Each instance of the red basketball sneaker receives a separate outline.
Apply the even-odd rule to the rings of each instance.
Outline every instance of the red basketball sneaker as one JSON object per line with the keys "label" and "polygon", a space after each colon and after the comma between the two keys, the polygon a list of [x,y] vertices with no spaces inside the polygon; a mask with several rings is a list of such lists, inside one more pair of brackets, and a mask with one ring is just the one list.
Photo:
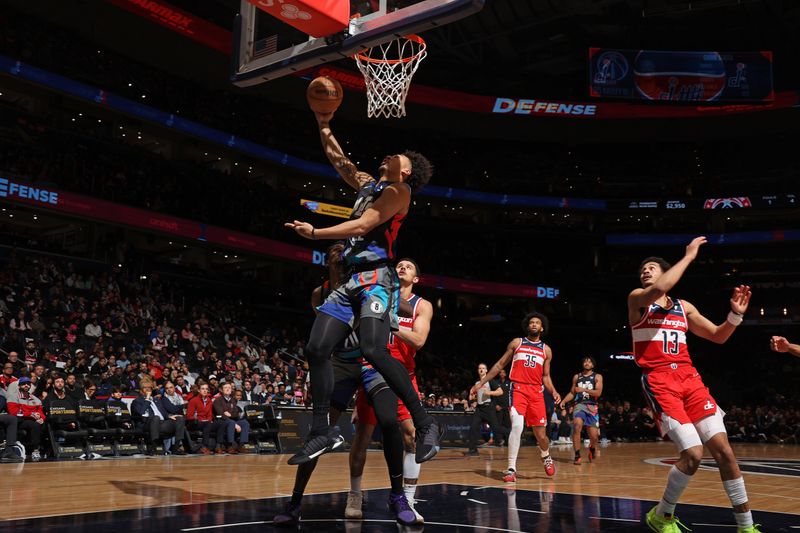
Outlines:
{"label": "red basketball sneaker", "polygon": [[502,480],[506,483],[516,483],[517,479],[516,478],[516,472],[513,470],[508,470],[505,474]]}
{"label": "red basketball sneaker", "polygon": [[552,457],[549,455],[543,458],[544,469],[547,476],[552,477],[555,473],[555,466]]}

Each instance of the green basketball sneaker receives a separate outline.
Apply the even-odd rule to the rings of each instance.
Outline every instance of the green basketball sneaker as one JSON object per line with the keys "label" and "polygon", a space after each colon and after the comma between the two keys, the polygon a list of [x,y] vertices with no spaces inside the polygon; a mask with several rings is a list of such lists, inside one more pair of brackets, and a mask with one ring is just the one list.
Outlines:
{"label": "green basketball sneaker", "polygon": [[681,527],[686,530],[691,531],[688,527],[683,524],[674,516],[668,518],[665,516],[657,514],[656,511],[657,507],[653,507],[646,515],[646,523],[652,531],[659,533],[681,533]]}

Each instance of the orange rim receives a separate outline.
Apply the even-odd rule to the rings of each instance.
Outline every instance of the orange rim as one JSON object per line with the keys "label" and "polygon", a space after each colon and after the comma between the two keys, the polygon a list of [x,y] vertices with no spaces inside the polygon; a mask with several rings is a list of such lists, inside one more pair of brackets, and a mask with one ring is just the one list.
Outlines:
{"label": "orange rim", "polygon": [[356,57],[360,60],[370,63],[395,64],[400,63],[407,63],[412,61],[420,55],[424,50],[427,44],[419,35],[413,34],[402,37],[410,41],[415,42],[422,47],[418,52],[407,58],[395,59],[376,59],[365,55],[363,51],[356,54]]}

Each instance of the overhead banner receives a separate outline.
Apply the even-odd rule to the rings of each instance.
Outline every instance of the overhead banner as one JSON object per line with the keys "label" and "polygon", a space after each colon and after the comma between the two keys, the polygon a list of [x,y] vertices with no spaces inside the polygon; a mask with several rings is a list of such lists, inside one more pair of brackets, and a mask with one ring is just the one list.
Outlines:
{"label": "overhead banner", "polygon": [[[7,175],[0,178],[0,201],[46,209],[94,220],[132,227],[167,235],[206,242],[232,249],[310,264],[325,265],[325,253],[319,251],[203,223],[123,205],[59,190],[54,188],[34,185],[22,179]],[[452,278],[430,274],[420,284],[446,290],[484,294],[553,299],[558,298],[559,290],[555,288],[517,285]]]}
{"label": "overhead banner", "polygon": [[554,287],[530,286],[454,278],[442,275],[426,274],[420,278],[420,285],[435,288],[460,292],[527,298],[556,299],[560,298],[560,290]]}
{"label": "overhead banner", "polygon": [[162,0],[105,0],[109,3],[126,10],[140,17],[148,19],[172,31],[180,34],[225,54],[230,54],[232,46],[232,33],[220,27],[168,3]]}
{"label": "overhead banner", "polygon": [[[771,87],[767,98],[743,98],[736,100],[717,100],[699,105],[697,100],[685,100],[683,105],[654,105],[650,102],[634,103],[559,100],[524,97],[478,95],[412,83],[406,102],[409,102],[467,113],[492,114],[518,118],[585,119],[669,119],[694,118],[766,111],[795,107],[800,101],[797,91],[784,91],[772,94]],[[347,89],[365,92],[364,78],[356,72],[330,65],[323,65],[301,73],[302,77],[309,79],[323,75],[333,77]]]}
{"label": "overhead banner", "polygon": [[760,195],[745,197],[710,198],[705,199],[699,198],[636,199],[608,200],[608,209],[613,210],[626,210],[630,209],[642,211],[653,210],[664,210],[668,211],[681,210],[746,208],[768,209],[773,208],[794,208],[800,205],[800,199],[797,194],[788,193],[786,194]]}
{"label": "overhead banner", "polygon": [[772,102],[775,98],[773,86],[772,51],[748,52],[625,50],[589,48],[590,72],[590,95],[594,97],[658,101],[728,103],[751,102]]}
{"label": "overhead banner", "polygon": [[[148,106],[103,90],[4,56],[0,55],[0,72],[65,93],[73,97],[118,111],[219,145],[238,150],[243,153],[300,171],[337,179],[338,173],[329,165],[303,159],[257,143]],[[650,209],[658,207],[659,201],[611,201],[611,206],[603,199],[534,196],[493,193],[484,191],[429,185],[422,190],[421,195],[484,204],[538,208],[584,210],[595,210],[635,208]],[[656,117],[655,113],[665,113],[659,117],[696,113],[722,114],[791,107],[798,103],[797,95],[793,92],[778,93],[776,101],[770,104],[753,105],[676,107],[672,106],[654,106],[646,104],[598,104],[605,118],[635,118],[630,116],[608,117],[606,105],[640,109],[637,116],[641,119],[648,112],[650,117]],[[753,205],[757,207],[795,207],[798,199],[793,195],[765,196]],[[695,201],[676,199],[663,202],[665,209],[681,209],[694,206]],[[338,71],[328,65],[316,71],[336,77]],[[361,78],[350,74],[344,74],[345,79],[354,84]]]}
{"label": "overhead banner", "polygon": [[307,263],[313,263],[312,250],[306,248],[181,218],[127,206],[47,187],[39,187],[13,177],[0,177],[0,200],[42,208],[94,220],[106,222],[152,231],[171,236],[193,239],[243,251]]}

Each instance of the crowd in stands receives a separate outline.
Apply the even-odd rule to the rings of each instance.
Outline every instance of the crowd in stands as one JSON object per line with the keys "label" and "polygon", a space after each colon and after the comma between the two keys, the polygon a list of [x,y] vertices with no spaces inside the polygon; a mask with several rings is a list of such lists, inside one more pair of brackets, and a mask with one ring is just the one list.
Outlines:
{"label": "crowd in stands", "polygon": [[[0,378],[0,393],[5,397],[9,414],[16,415],[21,408],[24,429],[29,430],[36,450],[42,433],[33,424],[47,419],[49,401],[56,398],[73,400],[138,396],[131,406],[132,418],[140,428],[147,427],[154,436],[165,431],[182,436],[179,413],[200,424],[208,421],[208,407],[202,402],[203,391],[212,398],[214,412],[235,422],[231,425],[212,424],[207,430],[219,433],[237,431],[239,443],[247,443],[246,421],[238,420],[243,402],[284,405],[305,405],[305,370],[302,363],[303,346],[298,328],[268,326],[256,336],[240,327],[250,319],[247,307],[219,298],[212,303],[199,296],[195,301],[177,285],[151,274],[146,280],[126,270],[88,262],[83,265],[57,256],[10,253],[0,272],[0,347],[4,366]],[[226,441],[233,452],[235,441],[229,437]],[[191,409],[194,398],[202,404]]]}

